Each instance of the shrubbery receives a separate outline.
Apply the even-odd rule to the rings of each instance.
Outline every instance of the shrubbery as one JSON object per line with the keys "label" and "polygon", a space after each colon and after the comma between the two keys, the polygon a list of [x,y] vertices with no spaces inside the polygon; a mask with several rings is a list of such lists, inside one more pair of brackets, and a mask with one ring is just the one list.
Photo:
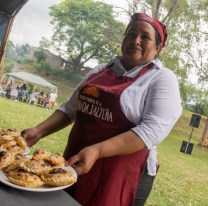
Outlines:
{"label": "shrubbery", "polygon": [[11,72],[13,67],[14,67],[14,62],[11,62],[10,64],[4,67],[4,72],[6,73],[10,73]]}
{"label": "shrubbery", "polygon": [[21,57],[17,57],[13,60],[20,64],[24,64],[25,62],[25,58]]}
{"label": "shrubbery", "polygon": [[37,71],[46,75],[46,76],[50,76],[51,72],[52,72],[51,65],[47,62],[43,60],[42,60],[38,63],[33,63],[33,65],[37,70]]}
{"label": "shrubbery", "polygon": [[31,59],[27,59],[26,57],[25,62],[25,63],[29,64],[33,64],[35,62]]}
{"label": "shrubbery", "polygon": [[67,81],[66,82],[66,84],[70,85],[71,84],[78,84],[83,78],[83,77],[77,74],[73,74],[73,72],[68,68],[63,69],[59,68],[61,69],[55,70],[53,71],[53,75],[56,76],[56,79],[61,80]]}
{"label": "shrubbery", "polygon": [[38,62],[40,62],[44,60],[45,60],[46,56],[46,55],[43,49],[42,48],[38,48],[38,49],[35,54],[35,58],[36,57]]}

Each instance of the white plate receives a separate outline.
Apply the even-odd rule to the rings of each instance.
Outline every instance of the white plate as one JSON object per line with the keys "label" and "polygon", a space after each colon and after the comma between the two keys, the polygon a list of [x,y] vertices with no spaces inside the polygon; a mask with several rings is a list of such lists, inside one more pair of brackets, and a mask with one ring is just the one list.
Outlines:
{"label": "white plate", "polygon": [[[8,181],[8,179],[3,171],[4,170],[0,170],[0,182],[11,187],[22,190],[36,192],[49,192],[54,191],[61,190],[70,186],[74,184],[74,183],[68,185],[56,187],[51,186],[47,185],[44,185],[38,188],[30,188],[24,187],[17,185],[14,184]],[[72,167],[68,166],[64,168],[66,169],[64,170],[67,170],[69,172],[77,179],[77,174],[76,172]],[[31,158],[31,156],[29,155],[26,157]]]}
{"label": "white plate", "polygon": [[27,146],[24,151],[23,154],[25,155],[30,153],[30,148]]}

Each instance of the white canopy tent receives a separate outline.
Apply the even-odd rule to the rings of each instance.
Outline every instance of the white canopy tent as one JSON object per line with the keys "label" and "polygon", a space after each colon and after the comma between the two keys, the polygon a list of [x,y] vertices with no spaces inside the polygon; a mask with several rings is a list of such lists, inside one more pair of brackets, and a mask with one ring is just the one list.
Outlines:
{"label": "white canopy tent", "polygon": [[7,78],[7,84],[13,79],[18,79],[26,82],[30,82],[35,84],[34,90],[35,89],[37,85],[38,86],[44,87],[50,89],[55,89],[57,94],[58,90],[58,88],[54,85],[40,77],[35,75],[24,72],[17,72],[13,73],[5,73],[2,77],[1,81],[3,82],[5,78],[6,80]]}

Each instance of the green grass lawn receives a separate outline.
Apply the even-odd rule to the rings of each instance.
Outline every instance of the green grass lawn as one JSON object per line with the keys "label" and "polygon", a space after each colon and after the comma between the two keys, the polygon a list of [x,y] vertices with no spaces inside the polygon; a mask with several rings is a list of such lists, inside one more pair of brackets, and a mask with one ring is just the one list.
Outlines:
{"label": "green grass lawn", "polygon": [[[160,165],[159,171],[154,183],[153,188],[146,205],[159,206],[179,205],[188,206],[208,206],[208,148],[201,148],[197,147],[205,126],[206,117],[202,117],[199,128],[195,128],[192,135],[191,142],[195,144],[191,155],[185,154],[180,152],[180,148],[183,140],[188,141],[192,129],[189,125],[192,113],[185,110],[184,109],[183,114],[169,135],[158,147],[158,158]],[[0,128],[15,128],[21,131],[24,129],[35,126],[46,118],[50,116],[51,112],[39,107],[20,102],[16,102],[0,97]],[[70,126],[62,130],[39,141],[36,145],[31,148],[30,155],[35,150],[39,148],[46,149],[52,152],[56,152],[63,153],[71,127]],[[59,103],[64,100],[64,98],[60,98]],[[59,106],[55,106],[56,109]]]}

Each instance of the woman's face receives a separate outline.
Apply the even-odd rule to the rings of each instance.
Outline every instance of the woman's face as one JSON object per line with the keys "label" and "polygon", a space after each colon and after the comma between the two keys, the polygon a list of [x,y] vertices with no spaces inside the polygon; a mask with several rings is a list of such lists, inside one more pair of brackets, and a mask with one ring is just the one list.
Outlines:
{"label": "woman's face", "polygon": [[121,48],[123,56],[123,60],[122,62],[125,69],[129,70],[136,66],[139,66],[147,63],[148,62],[153,60],[156,54],[160,51],[162,46],[156,46],[155,31],[154,27],[148,23],[143,21],[137,21],[130,27],[125,36],[123,40]]}

